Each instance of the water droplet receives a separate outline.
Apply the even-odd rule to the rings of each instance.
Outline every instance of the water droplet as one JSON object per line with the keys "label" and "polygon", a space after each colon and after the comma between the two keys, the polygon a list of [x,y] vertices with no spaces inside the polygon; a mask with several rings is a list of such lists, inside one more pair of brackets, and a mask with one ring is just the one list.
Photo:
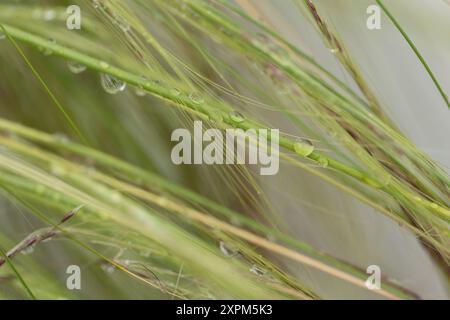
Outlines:
{"label": "water droplet", "polygon": [[220,240],[219,247],[220,249],[223,254],[228,257],[231,257],[237,254],[237,249],[231,248],[226,245],[225,242],[221,241]]}
{"label": "water droplet", "polygon": [[100,4],[99,6],[98,0],[92,0],[91,2],[93,7],[96,9],[99,8]]}
{"label": "water droplet", "polygon": [[101,74],[101,83],[103,88],[106,92],[111,94],[115,94],[126,89],[126,83],[112,76],[105,74]]}
{"label": "water droplet", "polygon": [[333,54],[335,54],[340,50],[337,48],[330,48],[330,52]]}
{"label": "water droplet", "polygon": [[190,100],[195,104],[202,104],[204,101],[202,97],[197,93],[191,93],[189,96]]}
{"label": "water droplet", "polygon": [[437,209],[440,207],[435,203],[431,203],[430,206],[432,209]]}
{"label": "water droplet", "polygon": [[122,30],[122,31],[126,32],[130,31],[131,28],[127,21],[122,17],[120,16],[116,16],[114,20],[114,21]]}
{"label": "water droplet", "polygon": [[241,123],[241,122],[245,121],[245,119],[243,115],[240,112],[236,111],[235,111],[230,114],[230,118],[233,122],[237,123]]}
{"label": "water droplet", "polygon": [[294,149],[296,153],[305,157],[309,156],[313,152],[315,148],[311,141],[306,139],[300,139],[294,143]]}
{"label": "water droplet", "polygon": [[100,62],[100,67],[105,70],[106,69],[110,68],[109,67],[109,64],[107,62],[103,61]]}
{"label": "water droplet", "polygon": [[140,81],[139,88],[143,89],[148,87],[152,84],[151,83],[146,77],[142,75],[143,76],[140,76],[141,83]]}
{"label": "water droplet", "polygon": [[138,87],[137,86],[134,90],[135,94],[140,97],[146,96],[146,91],[145,91],[142,89]]}
{"label": "water droplet", "polygon": [[323,157],[320,157],[318,161],[320,165],[324,168],[328,167],[329,162],[327,158]]}
{"label": "water droplet", "polygon": [[174,96],[178,96],[182,93],[181,92],[180,90],[176,88],[172,88],[170,91],[170,93]]}
{"label": "water droplet", "polygon": [[102,266],[101,267],[105,272],[110,273],[114,272],[115,270],[115,266],[109,263],[104,263],[100,265]]}
{"label": "water droplet", "polygon": [[[50,48],[46,47],[46,48],[41,47],[39,48],[45,56],[49,56],[49,55],[53,54],[53,50]],[[57,42],[52,38],[48,40],[49,44],[54,44]]]}
{"label": "water droplet", "polygon": [[251,272],[257,275],[258,276],[263,276],[266,272],[266,270],[265,270],[260,267],[256,265],[252,265],[252,267],[248,270]]}
{"label": "water droplet", "polygon": [[24,254],[25,255],[30,254],[34,252],[34,245],[32,245],[27,247],[21,251],[23,255]]}
{"label": "water droplet", "polygon": [[66,64],[68,64],[69,70],[73,73],[78,74],[86,70],[86,66],[83,65],[77,62],[73,61],[70,61]]}
{"label": "water droplet", "polygon": [[49,10],[45,10],[43,14],[43,19],[46,21],[50,21],[54,19],[56,15],[55,11],[51,9],[47,9]]}

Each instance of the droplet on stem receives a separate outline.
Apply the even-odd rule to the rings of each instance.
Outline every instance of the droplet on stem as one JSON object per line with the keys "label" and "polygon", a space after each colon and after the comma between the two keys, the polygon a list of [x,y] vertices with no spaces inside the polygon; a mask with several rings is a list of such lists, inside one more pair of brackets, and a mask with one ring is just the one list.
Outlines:
{"label": "droplet on stem", "polygon": [[267,271],[258,266],[254,264],[249,270],[251,272],[257,275],[258,276],[263,276],[266,272]]}
{"label": "droplet on stem", "polygon": [[245,119],[243,115],[240,112],[236,111],[232,111],[234,112],[230,113],[230,118],[233,122],[237,123],[241,123],[246,120]]}
{"label": "droplet on stem", "polygon": [[219,247],[221,251],[225,256],[229,257],[233,256],[237,254],[237,250],[233,248],[228,247],[225,243],[226,242],[221,241],[220,240]]}
{"label": "droplet on stem", "polygon": [[315,148],[311,141],[306,139],[300,139],[294,143],[294,149],[296,153],[300,155],[305,157],[309,156],[313,152]]}
{"label": "droplet on stem", "polygon": [[190,100],[195,104],[202,104],[204,101],[202,97],[197,93],[191,93],[189,96]]}
{"label": "droplet on stem", "polygon": [[83,65],[77,62],[73,61],[69,61],[67,64],[69,68],[69,70],[73,73],[77,74],[81,73],[86,70],[86,66]]}
{"label": "droplet on stem", "polygon": [[[53,50],[50,48],[42,48],[42,52],[45,56],[49,56],[49,55],[53,54]],[[53,39],[51,38],[48,40],[49,44],[54,44],[57,42]]]}
{"label": "droplet on stem", "polygon": [[101,83],[103,88],[106,92],[111,94],[115,94],[126,89],[126,83],[114,77],[107,74],[101,74]]}
{"label": "droplet on stem", "polygon": [[324,168],[328,167],[329,163],[328,159],[324,157],[320,157],[318,161],[320,165]]}
{"label": "droplet on stem", "polygon": [[175,96],[179,96],[181,93],[181,91],[180,90],[176,88],[172,88],[170,91],[171,94]]}
{"label": "droplet on stem", "polygon": [[45,10],[43,14],[43,19],[46,21],[50,21],[54,19],[56,15],[55,11],[51,9],[47,9],[49,10]]}
{"label": "droplet on stem", "polygon": [[134,90],[135,94],[140,97],[146,96],[146,92],[142,89],[140,87],[136,87]]}

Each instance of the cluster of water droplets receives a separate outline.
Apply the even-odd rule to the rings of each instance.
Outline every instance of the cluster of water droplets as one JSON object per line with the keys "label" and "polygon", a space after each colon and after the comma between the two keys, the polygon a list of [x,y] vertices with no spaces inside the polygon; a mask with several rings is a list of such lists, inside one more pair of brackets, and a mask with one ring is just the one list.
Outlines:
{"label": "cluster of water droplets", "polygon": [[32,18],[37,20],[41,19],[45,21],[50,21],[54,20],[57,16],[57,12],[54,10],[50,8],[48,9],[37,8],[33,10],[32,14]]}

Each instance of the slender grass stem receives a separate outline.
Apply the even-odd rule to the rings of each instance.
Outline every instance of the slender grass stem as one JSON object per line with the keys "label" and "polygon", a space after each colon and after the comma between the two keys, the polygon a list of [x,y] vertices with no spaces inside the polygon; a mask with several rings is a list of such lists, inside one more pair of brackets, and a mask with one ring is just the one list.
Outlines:
{"label": "slender grass stem", "polygon": [[434,74],[426,61],[414,43],[403,28],[401,26],[396,19],[384,4],[382,0],[376,0],[377,3],[395,26],[404,38],[411,48],[421,63],[432,80],[436,88],[439,92],[447,107],[450,109],[450,102],[448,96],[444,91],[442,87]]}
{"label": "slender grass stem", "polygon": [[31,298],[31,299],[36,300],[36,298],[32,291],[23,278],[10,259],[7,255],[5,251],[0,247],[0,253],[4,258],[6,262],[10,267],[16,276]]}

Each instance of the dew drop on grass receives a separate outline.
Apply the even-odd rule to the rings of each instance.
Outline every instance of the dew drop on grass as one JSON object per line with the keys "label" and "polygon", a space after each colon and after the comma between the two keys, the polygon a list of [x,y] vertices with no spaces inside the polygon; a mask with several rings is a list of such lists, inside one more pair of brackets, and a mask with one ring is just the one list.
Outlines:
{"label": "dew drop on grass", "polygon": [[138,87],[137,86],[134,90],[135,94],[140,97],[146,96],[146,92],[142,89]]}
{"label": "dew drop on grass", "polygon": [[28,247],[21,251],[21,253],[25,255],[32,254],[34,251],[34,246],[32,245],[33,246],[28,246]]}
{"label": "dew drop on grass", "polygon": [[111,94],[115,94],[126,89],[126,83],[112,76],[105,74],[101,74],[101,83],[103,88],[106,92]]}
{"label": "dew drop on grass", "polygon": [[72,73],[77,74],[81,73],[86,70],[86,66],[83,65],[77,62],[73,61],[70,61],[66,64],[68,64],[69,69]]}
{"label": "dew drop on grass", "polygon": [[178,96],[182,93],[181,92],[180,90],[176,88],[172,88],[170,91],[170,92],[172,95],[177,97]]}
{"label": "dew drop on grass", "polygon": [[432,209],[437,209],[440,207],[435,203],[431,203],[430,206]]}
{"label": "dew drop on grass", "polygon": [[335,54],[339,51],[338,48],[331,48],[330,51],[331,53]]}
{"label": "dew drop on grass", "polygon": [[[53,50],[50,48],[41,48],[42,53],[46,56],[48,56],[53,54]],[[51,38],[48,40],[49,44],[54,44],[57,42],[53,39]]]}
{"label": "dew drop on grass", "polygon": [[109,273],[113,273],[115,270],[115,266],[109,263],[104,263],[100,265],[102,266],[101,267],[105,272]]}
{"label": "dew drop on grass", "polygon": [[328,159],[323,157],[321,157],[318,161],[321,167],[326,168],[328,167],[329,163]]}
{"label": "dew drop on grass", "polygon": [[105,70],[109,68],[109,64],[107,62],[103,61],[100,62],[100,67]]}
{"label": "dew drop on grass", "polygon": [[47,9],[49,10],[45,10],[43,14],[43,19],[46,21],[50,21],[54,19],[56,15],[55,11],[51,9]]}
{"label": "dew drop on grass", "polygon": [[229,247],[224,243],[226,242],[220,241],[219,246],[220,250],[225,256],[230,257],[236,255],[237,252],[238,251],[234,249]]}
{"label": "dew drop on grass", "polygon": [[263,276],[266,272],[266,270],[265,270],[260,267],[256,265],[252,265],[252,267],[248,270],[251,272],[257,275],[258,276]]}
{"label": "dew drop on grass", "polygon": [[202,104],[204,101],[202,97],[197,93],[191,93],[189,96],[190,100],[195,104]]}
{"label": "dew drop on grass", "polygon": [[306,139],[300,139],[294,143],[294,149],[296,153],[302,156],[306,157],[310,155],[314,150],[315,148],[311,141],[310,141]]}
{"label": "dew drop on grass", "polygon": [[130,31],[131,27],[130,26],[126,20],[120,16],[116,16],[114,20],[115,23],[121,28],[123,32],[127,32]]}
{"label": "dew drop on grass", "polygon": [[233,122],[237,123],[241,123],[246,120],[245,119],[243,115],[241,113],[237,111],[234,111],[230,113],[230,118]]}
{"label": "dew drop on grass", "polygon": [[143,75],[142,76],[141,74],[140,79],[142,83],[142,85],[140,86],[144,87],[150,85],[150,80],[149,82],[148,78]]}

